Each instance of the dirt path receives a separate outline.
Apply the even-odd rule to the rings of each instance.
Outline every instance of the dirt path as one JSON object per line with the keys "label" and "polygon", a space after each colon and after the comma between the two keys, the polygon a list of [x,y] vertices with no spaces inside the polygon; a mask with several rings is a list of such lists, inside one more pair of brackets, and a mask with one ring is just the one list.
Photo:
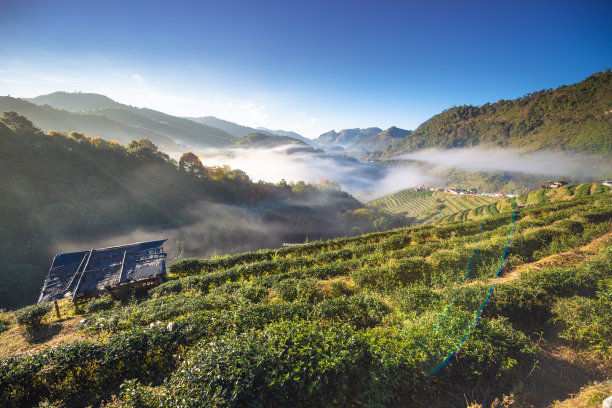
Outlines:
{"label": "dirt path", "polygon": [[579,265],[589,258],[597,254],[602,248],[612,245],[612,230],[593,240],[589,243],[583,246],[564,252],[549,256],[537,261],[519,266],[511,270],[496,280],[497,283],[505,283],[516,279],[524,272],[528,270],[540,270],[545,268],[557,266],[570,267],[575,267]]}

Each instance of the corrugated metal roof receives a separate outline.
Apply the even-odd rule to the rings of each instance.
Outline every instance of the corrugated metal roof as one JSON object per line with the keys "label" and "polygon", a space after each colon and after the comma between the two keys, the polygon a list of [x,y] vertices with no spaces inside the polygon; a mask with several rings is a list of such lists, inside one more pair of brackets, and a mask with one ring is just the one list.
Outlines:
{"label": "corrugated metal roof", "polygon": [[45,302],[70,296],[74,298],[79,294],[103,290],[108,287],[145,278],[151,277],[165,273],[165,261],[166,255],[163,251],[163,244],[166,240],[159,240],[85,251],[56,255],[44,284],[38,302]]}

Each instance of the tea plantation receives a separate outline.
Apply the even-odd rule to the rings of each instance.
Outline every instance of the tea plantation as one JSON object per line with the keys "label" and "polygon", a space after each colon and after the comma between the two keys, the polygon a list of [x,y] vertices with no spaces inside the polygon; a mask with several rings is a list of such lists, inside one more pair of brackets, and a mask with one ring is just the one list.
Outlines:
{"label": "tea plantation", "polygon": [[[496,204],[504,199],[496,197],[472,195],[456,195],[439,191],[440,192],[424,191],[415,191],[411,189],[406,189],[380,198],[368,203],[368,205],[385,211],[392,214],[401,214],[406,216],[415,218],[418,222],[425,223],[433,222],[442,218],[450,219],[456,215],[473,210],[478,208],[482,209],[491,208],[493,212]],[[491,213],[487,210],[487,214]]]}
{"label": "tea plantation", "polygon": [[[463,406],[474,401],[488,406],[508,395],[534,370],[540,345],[551,327],[573,348],[609,358],[612,342],[612,248],[609,240],[593,255],[570,266],[562,265],[529,269],[530,264],[586,245],[611,233],[612,195],[602,188],[577,186],[570,195],[562,192],[536,192],[471,216],[428,225],[210,259],[185,259],[170,266],[170,280],[150,291],[147,297],[116,304],[103,298],[71,311],[78,314],[80,339],[26,353],[18,353],[0,361],[0,407],[48,406],[209,407],[350,407]],[[16,325],[11,313],[4,313],[5,332],[0,335],[0,344],[18,330],[26,337],[32,334]],[[519,268],[525,270],[512,279],[502,278]],[[50,311],[43,325],[56,319]]]}

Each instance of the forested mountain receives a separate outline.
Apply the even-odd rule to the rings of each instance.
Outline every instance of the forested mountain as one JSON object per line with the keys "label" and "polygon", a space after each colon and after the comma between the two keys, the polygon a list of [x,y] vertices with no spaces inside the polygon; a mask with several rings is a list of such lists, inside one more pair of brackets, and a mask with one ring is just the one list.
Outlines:
{"label": "forested mountain", "polygon": [[325,147],[339,146],[351,151],[353,147],[357,150],[361,150],[358,145],[362,140],[379,133],[383,130],[374,126],[369,128],[361,129],[360,128],[346,129],[342,130],[339,132],[332,130],[319,136],[319,137],[313,141],[320,146]]}
{"label": "forested mountain", "polygon": [[288,145],[300,148],[304,148],[309,151],[313,151],[315,150],[306,143],[296,139],[286,136],[271,135],[257,132],[255,132],[234,140],[235,145],[246,147],[260,147],[268,148]]}
{"label": "forested mountain", "polygon": [[47,132],[53,130],[63,132],[69,132],[75,129],[93,136],[99,136],[125,144],[135,139],[146,138],[152,141],[166,151],[179,151],[180,147],[175,141],[155,131],[122,123],[99,114],[85,113],[77,113],[53,108],[47,105],[36,105],[23,99],[8,97],[0,97],[0,112],[7,111],[15,111],[31,119],[36,126]]}
{"label": "forested mountain", "polygon": [[280,136],[284,136],[299,140],[309,145],[314,145],[314,142],[312,140],[305,137],[297,133],[292,131],[278,130],[273,130],[263,127],[258,127],[257,129],[259,132],[270,133],[274,135]]}
{"label": "forested mountain", "polygon": [[76,112],[93,110],[102,108],[115,107],[122,107],[126,106],[117,102],[106,96],[98,94],[77,92],[73,93],[63,92],[56,92],[46,95],[42,95],[32,98],[23,98],[32,103],[40,105],[48,105],[57,109],[61,109]]}
{"label": "forested mountain", "polygon": [[[357,200],[330,184],[320,185],[252,182],[244,172],[226,167],[205,167],[194,154],[184,154],[178,165],[146,138],[131,142],[125,146],[97,137],[91,138],[79,132],[43,134],[26,118],[14,112],[4,112],[0,121],[0,173],[9,176],[0,178],[0,277],[0,307],[14,307],[35,301],[53,256],[57,253],[77,249],[106,246],[151,238],[171,238],[170,245],[181,246],[185,254],[222,253],[279,245],[283,241],[300,242],[309,237],[328,237],[347,234],[356,226],[364,232],[372,228],[376,213],[351,215],[350,211],[363,207]],[[200,242],[197,247],[192,246],[194,241]]]}
{"label": "forested mountain", "polygon": [[184,118],[174,116],[150,109],[133,107],[116,102],[106,96],[87,93],[76,93],[57,92],[28,99],[32,103],[43,103],[53,108],[71,111],[77,115],[70,116],[71,121],[66,120],[66,113],[48,112],[48,106],[40,108],[47,110],[45,116],[31,106],[20,105],[14,100],[8,100],[0,106],[0,110],[14,110],[28,116],[36,125],[45,131],[54,130],[69,132],[76,129],[90,135],[113,139],[126,144],[131,140],[127,130],[118,131],[111,127],[106,129],[91,116],[102,116],[110,119],[122,125],[137,129],[142,133],[137,137],[147,137],[165,150],[174,152],[178,149],[163,140],[169,140],[178,145],[185,144],[195,148],[222,147],[229,145],[233,136],[221,129]]}
{"label": "forested mountain", "polygon": [[213,116],[207,116],[203,117],[190,117],[186,118],[195,122],[220,129],[226,132],[235,138],[243,137],[251,133],[267,133],[271,135],[272,133],[245,126],[232,122],[217,118]]}
{"label": "forested mountain", "polygon": [[513,147],[525,150],[538,150],[542,149],[583,151],[608,154],[612,152],[612,72],[608,70],[595,74],[576,84],[535,92],[514,100],[501,100],[495,103],[488,103],[482,106],[460,106],[449,109],[431,118],[406,137],[396,140],[384,148],[372,153],[370,157],[388,157],[402,153],[431,147],[448,148],[482,145],[497,147]]}
{"label": "forested mountain", "polygon": [[388,129],[363,139],[358,142],[358,144],[364,154],[368,152],[383,149],[392,144],[396,140],[402,139],[410,135],[413,131],[399,128],[393,126]]}

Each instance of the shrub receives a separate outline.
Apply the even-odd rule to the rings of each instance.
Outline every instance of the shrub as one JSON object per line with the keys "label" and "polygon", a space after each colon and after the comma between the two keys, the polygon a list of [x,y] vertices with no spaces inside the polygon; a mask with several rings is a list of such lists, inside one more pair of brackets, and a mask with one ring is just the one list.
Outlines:
{"label": "shrub", "polygon": [[568,219],[564,219],[554,222],[553,225],[555,227],[567,231],[574,234],[579,234],[583,232],[584,228],[583,224],[577,221]]}
{"label": "shrub", "polygon": [[360,293],[350,298],[349,301],[352,315],[349,321],[359,328],[373,327],[381,324],[385,316],[391,311],[390,307],[377,298],[366,293]]}
{"label": "shrub", "polygon": [[361,287],[373,289],[393,290],[400,287],[416,282],[429,272],[430,268],[426,260],[419,258],[410,258],[412,259],[392,260],[385,265],[377,268],[364,268],[352,272],[351,277],[356,284]]}
{"label": "shrub", "polygon": [[241,286],[237,292],[238,296],[250,302],[254,303],[258,303],[264,301],[268,297],[269,291],[266,287],[256,284],[246,284]]}
{"label": "shrub", "polygon": [[10,325],[10,322],[8,318],[4,313],[2,309],[0,309],[0,334],[9,329]]}
{"label": "shrub", "polygon": [[340,280],[332,281],[329,286],[329,295],[332,297],[338,297],[352,295],[354,291],[348,285],[346,281]]}
{"label": "shrub", "polygon": [[106,297],[101,297],[97,299],[93,300],[86,304],[85,308],[85,312],[90,314],[105,310],[113,309],[115,302],[110,297]]}
{"label": "shrub", "polygon": [[41,326],[42,320],[45,315],[50,311],[52,307],[50,303],[42,303],[29,306],[16,311],[15,314],[17,323],[25,328],[30,333],[34,331]]}
{"label": "shrub", "polygon": [[373,362],[366,342],[347,328],[324,328],[312,323],[281,322],[270,326],[263,330],[220,338],[212,343],[196,346],[166,384],[158,400],[158,406],[171,406],[177,401],[186,406],[345,406],[354,401],[361,401],[365,404],[379,402],[384,396],[371,392],[376,381],[371,372]]}
{"label": "shrub", "polygon": [[406,234],[398,234],[388,238],[384,240],[380,243],[381,248],[386,251],[392,250],[401,249],[409,245],[411,240],[410,236]]}
{"label": "shrub", "polygon": [[559,300],[553,307],[553,312],[556,316],[555,321],[561,324],[563,330],[560,336],[581,346],[591,349],[606,352],[612,347],[612,288],[607,290],[598,292],[597,299],[578,297]]}
{"label": "shrub", "polygon": [[367,294],[358,294],[348,299],[344,298],[332,298],[326,299],[321,302],[314,308],[314,315],[324,320],[332,320],[339,321],[351,324],[358,328],[374,327],[380,325],[385,317],[391,310],[387,305],[377,298]]}
{"label": "shrub", "polygon": [[439,294],[433,291],[428,287],[420,284],[418,285],[414,285],[397,291],[394,295],[397,302],[399,302],[402,311],[412,311],[418,314],[424,313],[425,311],[434,307],[442,300],[442,296]]}
{"label": "shrub", "polygon": [[169,271],[171,273],[180,276],[186,276],[193,275],[201,273],[206,263],[205,260],[194,258],[188,258],[176,262],[170,266]]}
{"label": "shrub", "polygon": [[322,295],[321,288],[317,280],[312,278],[308,278],[299,280],[296,285],[296,299],[305,301],[309,303],[313,303],[321,299]]}
{"label": "shrub", "polygon": [[485,310],[486,315],[491,316],[503,316],[507,318],[515,324],[521,327],[531,327],[539,325],[550,317],[550,307],[552,303],[551,296],[541,288],[526,285],[522,282],[514,282],[507,284],[500,284],[496,286],[492,296]]}
{"label": "shrub", "polygon": [[297,287],[298,279],[285,279],[285,280],[275,283],[273,287],[274,291],[279,298],[284,301],[289,302],[293,302],[297,297]]}

